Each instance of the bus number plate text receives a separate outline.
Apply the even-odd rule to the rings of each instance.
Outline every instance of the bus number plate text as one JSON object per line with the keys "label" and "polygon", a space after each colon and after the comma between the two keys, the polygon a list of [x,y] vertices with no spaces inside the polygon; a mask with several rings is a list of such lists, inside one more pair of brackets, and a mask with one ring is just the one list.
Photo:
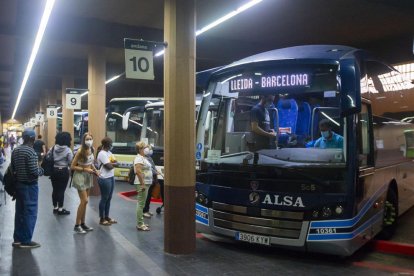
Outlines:
{"label": "bus number plate text", "polygon": [[236,239],[236,240],[259,244],[266,245],[270,245],[270,238],[266,236],[264,236],[252,234],[240,232],[237,232],[235,237]]}
{"label": "bus number plate text", "polygon": [[337,233],[336,228],[319,228],[315,229],[317,234],[332,234]]}

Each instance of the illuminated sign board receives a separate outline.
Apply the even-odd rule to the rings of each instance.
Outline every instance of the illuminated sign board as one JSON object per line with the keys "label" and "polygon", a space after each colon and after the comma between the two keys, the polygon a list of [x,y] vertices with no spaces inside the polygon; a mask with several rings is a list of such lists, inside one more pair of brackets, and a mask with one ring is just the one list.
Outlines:
{"label": "illuminated sign board", "polygon": [[238,92],[247,91],[255,89],[265,89],[270,88],[274,89],[283,88],[306,87],[310,87],[310,75],[307,73],[293,73],[289,74],[277,74],[265,75],[243,76],[235,78],[229,80],[229,86],[230,92]]}

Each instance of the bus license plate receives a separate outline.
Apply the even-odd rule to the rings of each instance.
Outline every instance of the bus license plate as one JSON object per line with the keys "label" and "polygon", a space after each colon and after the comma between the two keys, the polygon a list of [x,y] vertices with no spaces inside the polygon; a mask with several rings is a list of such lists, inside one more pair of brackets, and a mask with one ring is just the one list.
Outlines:
{"label": "bus license plate", "polygon": [[130,171],[120,171],[120,175],[123,176],[128,176],[129,172]]}
{"label": "bus license plate", "polygon": [[237,232],[235,237],[236,239],[236,240],[259,244],[266,245],[270,245],[270,238],[266,236],[257,235],[248,233],[238,232]]}

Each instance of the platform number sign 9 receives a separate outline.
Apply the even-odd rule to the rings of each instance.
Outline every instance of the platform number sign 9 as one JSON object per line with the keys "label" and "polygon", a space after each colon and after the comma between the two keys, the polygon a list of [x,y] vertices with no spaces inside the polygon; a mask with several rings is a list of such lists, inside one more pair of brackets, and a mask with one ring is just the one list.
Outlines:
{"label": "platform number sign 9", "polygon": [[77,90],[68,90],[67,88],[66,97],[66,109],[81,109],[81,91]]}
{"label": "platform number sign 9", "polygon": [[125,70],[126,78],[139,79],[154,80],[153,60],[153,56],[152,45],[144,41],[129,39],[124,39],[125,53]]}

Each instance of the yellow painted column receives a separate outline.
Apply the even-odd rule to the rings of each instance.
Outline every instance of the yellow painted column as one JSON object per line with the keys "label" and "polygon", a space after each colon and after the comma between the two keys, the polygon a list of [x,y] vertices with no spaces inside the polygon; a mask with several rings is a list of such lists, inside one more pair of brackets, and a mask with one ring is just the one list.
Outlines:
{"label": "yellow painted column", "polygon": [[195,0],[166,0],[164,8],[164,36],[168,46],[165,51],[164,62],[165,131],[164,147],[165,169],[165,183],[164,250],[169,253],[176,254],[189,254],[194,252],[196,243],[195,234],[195,100]]}
{"label": "yellow painted column", "polygon": [[103,48],[95,47],[90,49],[88,60],[88,87],[89,91],[88,96],[88,127],[94,138],[94,147],[96,148],[100,145],[100,141],[105,137],[105,115],[106,93],[106,87],[105,83],[106,77],[106,69],[105,52]]}
{"label": "yellow painted column", "polygon": [[66,109],[66,88],[74,88],[74,78],[71,76],[64,76],[62,80],[62,131],[65,131],[70,133],[72,138],[72,148],[73,150],[74,132],[74,110],[72,109]]}
{"label": "yellow painted column", "polygon": [[[55,137],[57,133],[57,119],[55,118],[47,118],[47,147],[50,148],[54,145],[55,141]],[[56,105],[57,103],[57,94],[55,90],[51,90],[48,94],[47,101],[48,105]]]}

